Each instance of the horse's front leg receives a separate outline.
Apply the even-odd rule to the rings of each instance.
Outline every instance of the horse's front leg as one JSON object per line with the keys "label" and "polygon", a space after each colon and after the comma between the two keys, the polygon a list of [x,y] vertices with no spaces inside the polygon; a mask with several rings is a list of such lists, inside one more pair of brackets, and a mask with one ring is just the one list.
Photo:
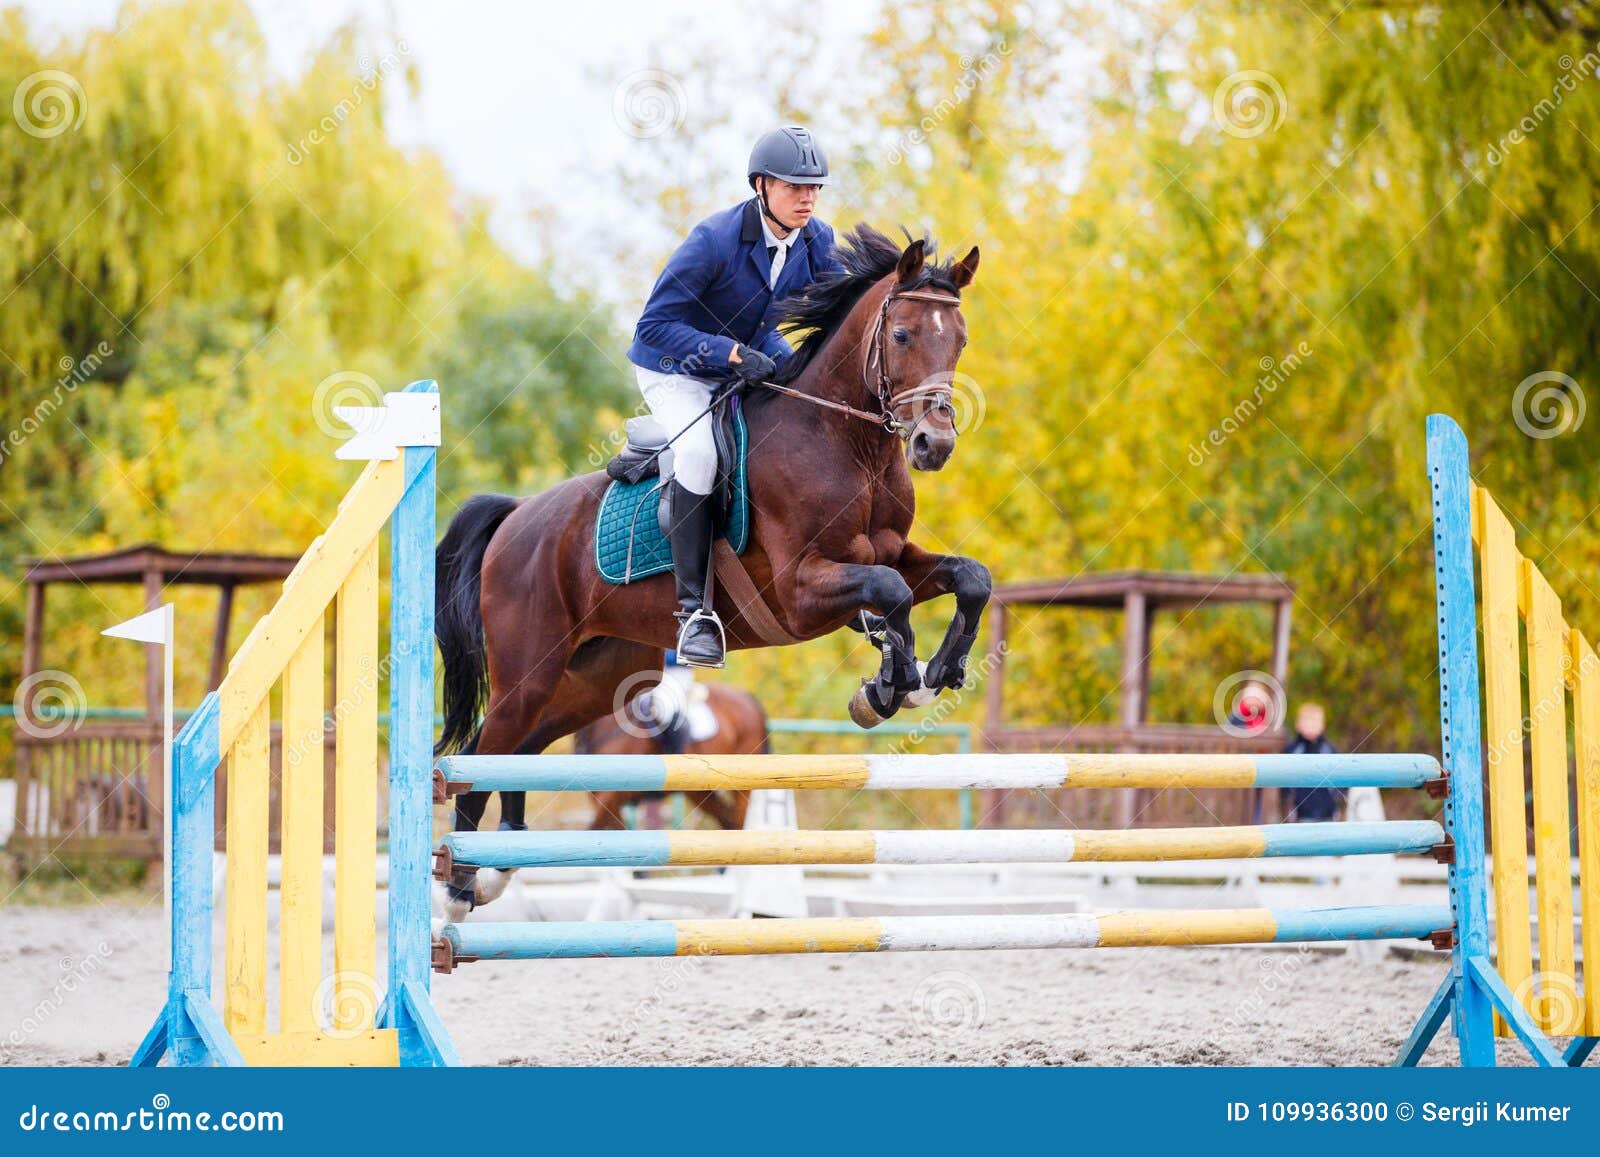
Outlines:
{"label": "horse's front leg", "polygon": [[974,645],[983,613],[992,592],[992,581],[988,569],[976,560],[961,556],[935,554],[907,541],[895,568],[912,591],[914,603],[921,603],[939,595],[950,594],[956,598],[956,609],[939,647],[928,663],[923,679],[924,685],[935,690],[960,689],[965,682],[967,660]]}
{"label": "horse's front leg", "polygon": [[914,592],[895,568],[879,565],[841,563],[813,558],[799,565],[796,572],[795,617],[798,624],[831,623],[864,610],[881,617],[882,661],[877,676],[865,682],[850,702],[850,716],[861,726],[870,728],[898,711],[907,694],[923,686],[915,655],[915,641],[910,619]]}

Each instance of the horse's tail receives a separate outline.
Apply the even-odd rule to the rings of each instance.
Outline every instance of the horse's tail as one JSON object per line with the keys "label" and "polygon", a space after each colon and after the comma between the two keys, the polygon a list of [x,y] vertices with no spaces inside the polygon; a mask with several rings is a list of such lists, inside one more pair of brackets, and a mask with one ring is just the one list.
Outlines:
{"label": "horse's tail", "polygon": [[487,655],[480,603],[482,562],[491,537],[520,501],[508,496],[488,494],[475,496],[462,505],[436,549],[436,588],[435,633],[440,649],[444,672],[444,724],[435,754],[460,750],[474,737],[489,694]]}

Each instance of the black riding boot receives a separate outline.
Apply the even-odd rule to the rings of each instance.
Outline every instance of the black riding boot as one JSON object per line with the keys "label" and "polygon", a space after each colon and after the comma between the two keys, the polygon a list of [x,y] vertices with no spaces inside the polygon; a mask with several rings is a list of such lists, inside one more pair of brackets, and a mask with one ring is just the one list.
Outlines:
{"label": "black riding boot", "polygon": [[690,667],[720,668],[724,666],[725,650],[722,626],[713,609],[705,605],[705,592],[714,530],[712,497],[695,494],[673,479],[670,484],[670,544],[673,557],[677,596],[681,609],[676,616],[681,623],[676,649],[679,662]]}

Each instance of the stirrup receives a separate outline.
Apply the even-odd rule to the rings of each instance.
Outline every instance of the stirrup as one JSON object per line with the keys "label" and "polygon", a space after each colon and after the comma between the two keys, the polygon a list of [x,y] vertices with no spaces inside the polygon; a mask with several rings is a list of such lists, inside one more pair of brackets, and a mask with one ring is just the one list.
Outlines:
{"label": "stirrup", "polygon": [[[681,621],[675,650],[680,664],[693,668],[710,669],[720,669],[725,666],[726,646],[725,630],[719,616],[712,610],[702,607],[686,614],[682,611],[674,613]],[[723,659],[714,663],[694,661],[684,650],[684,640],[689,628],[700,620],[707,620],[716,628]]]}

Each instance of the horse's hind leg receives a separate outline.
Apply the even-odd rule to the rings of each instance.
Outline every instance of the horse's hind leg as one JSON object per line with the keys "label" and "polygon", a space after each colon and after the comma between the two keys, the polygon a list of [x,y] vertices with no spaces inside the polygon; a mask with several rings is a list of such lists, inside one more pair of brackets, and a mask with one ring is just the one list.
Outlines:
{"label": "horse's hind leg", "polygon": [[633,792],[592,792],[591,797],[594,813],[589,826],[589,830],[624,830],[626,825],[622,809],[627,803],[637,800],[639,793]]}
{"label": "horse's hind leg", "polygon": [[[477,753],[489,754],[513,751],[517,754],[539,754],[553,742],[611,714],[621,704],[614,702],[618,686],[631,674],[661,666],[661,649],[614,638],[592,639],[579,648],[536,717],[519,727],[514,745],[506,739],[527,707],[505,697],[492,703],[476,746]],[[462,918],[472,903],[485,904],[499,897],[508,886],[516,870],[458,868],[452,877],[450,892],[457,893],[460,915],[449,916],[453,920]],[[527,796],[516,792],[508,823],[521,822]],[[457,809],[457,831],[474,830],[484,811],[481,802],[470,827],[464,826],[461,808]],[[510,797],[502,792],[503,806]],[[524,687],[535,685],[532,679]]]}
{"label": "horse's hind leg", "polygon": [[739,830],[743,828],[749,799],[748,791],[719,792],[713,791],[684,792],[686,799],[698,810],[710,817],[722,830]]}
{"label": "horse's hind leg", "polygon": [[[493,695],[478,735],[464,749],[464,754],[503,754],[518,750],[517,739],[528,734],[550,695],[550,687],[559,681],[559,672],[542,680],[534,677],[518,682],[510,692]],[[435,905],[447,922],[460,921],[473,907],[498,897],[505,889],[502,882],[492,896],[484,893],[477,868],[459,865],[452,873],[449,882],[435,888]],[[460,832],[476,832],[485,814],[490,792],[470,791],[456,797],[453,830]],[[501,792],[503,827],[509,821],[520,822],[524,798],[523,794]]]}

